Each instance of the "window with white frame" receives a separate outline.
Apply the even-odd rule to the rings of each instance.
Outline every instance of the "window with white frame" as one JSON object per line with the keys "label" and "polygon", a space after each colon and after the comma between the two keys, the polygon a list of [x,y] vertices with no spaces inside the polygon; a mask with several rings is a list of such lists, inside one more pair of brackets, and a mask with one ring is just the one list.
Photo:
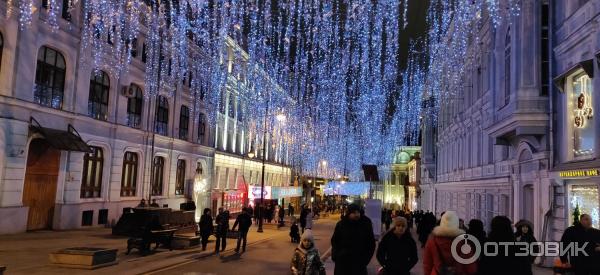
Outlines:
{"label": "window with white frame", "polygon": [[592,80],[584,71],[577,71],[572,77],[568,77],[568,81],[567,98],[568,102],[567,115],[571,131],[570,136],[572,139],[572,152],[573,159],[580,159],[591,158],[594,152],[595,136],[595,128],[593,118],[593,91]]}

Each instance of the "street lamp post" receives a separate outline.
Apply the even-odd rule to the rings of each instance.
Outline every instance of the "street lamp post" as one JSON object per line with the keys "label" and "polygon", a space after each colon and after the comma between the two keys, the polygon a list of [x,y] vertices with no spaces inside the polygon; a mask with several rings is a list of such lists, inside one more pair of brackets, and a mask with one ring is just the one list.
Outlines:
{"label": "street lamp post", "polygon": [[262,159],[262,167],[260,196],[259,217],[259,224],[257,232],[262,233],[263,231],[263,227],[264,195],[264,182],[265,176],[266,146],[267,124],[267,120],[269,105],[269,98],[267,98],[266,106],[265,111],[263,133]]}

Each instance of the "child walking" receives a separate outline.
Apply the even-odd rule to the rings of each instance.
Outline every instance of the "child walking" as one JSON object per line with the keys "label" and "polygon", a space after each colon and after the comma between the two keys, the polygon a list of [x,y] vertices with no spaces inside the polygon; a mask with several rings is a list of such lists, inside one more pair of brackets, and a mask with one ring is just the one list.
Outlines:
{"label": "child walking", "polygon": [[291,267],[291,271],[293,275],[325,275],[325,269],[324,265],[321,260],[319,253],[315,245],[314,240],[312,233],[312,230],[306,230],[302,235],[300,243],[296,249],[292,259]]}

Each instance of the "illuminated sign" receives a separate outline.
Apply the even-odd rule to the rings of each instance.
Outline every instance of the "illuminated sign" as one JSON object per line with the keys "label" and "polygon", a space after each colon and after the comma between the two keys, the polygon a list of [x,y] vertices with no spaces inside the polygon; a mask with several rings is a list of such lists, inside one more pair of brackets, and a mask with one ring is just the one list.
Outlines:
{"label": "illuminated sign", "polygon": [[563,178],[580,177],[587,177],[600,176],[600,169],[590,169],[586,170],[579,170],[565,171],[559,172],[559,176]]}
{"label": "illuminated sign", "polygon": [[[265,199],[276,199],[294,197],[302,197],[302,187],[288,187],[268,186],[264,186],[263,197]],[[250,186],[250,190],[248,198],[251,200],[260,198],[261,190],[261,186]]]}

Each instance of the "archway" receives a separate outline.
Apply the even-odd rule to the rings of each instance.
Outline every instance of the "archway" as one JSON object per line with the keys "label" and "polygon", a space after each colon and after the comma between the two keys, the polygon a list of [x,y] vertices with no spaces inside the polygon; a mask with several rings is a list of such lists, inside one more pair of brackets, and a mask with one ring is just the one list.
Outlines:
{"label": "archway", "polygon": [[23,205],[29,207],[27,227],[27,230],[33,230],[48,229],[52,228],[52,223],[56,197],[57,182],[60,162],[60,151],[51,147],[44,139],[34,139],[29,145],[23,195]]}

